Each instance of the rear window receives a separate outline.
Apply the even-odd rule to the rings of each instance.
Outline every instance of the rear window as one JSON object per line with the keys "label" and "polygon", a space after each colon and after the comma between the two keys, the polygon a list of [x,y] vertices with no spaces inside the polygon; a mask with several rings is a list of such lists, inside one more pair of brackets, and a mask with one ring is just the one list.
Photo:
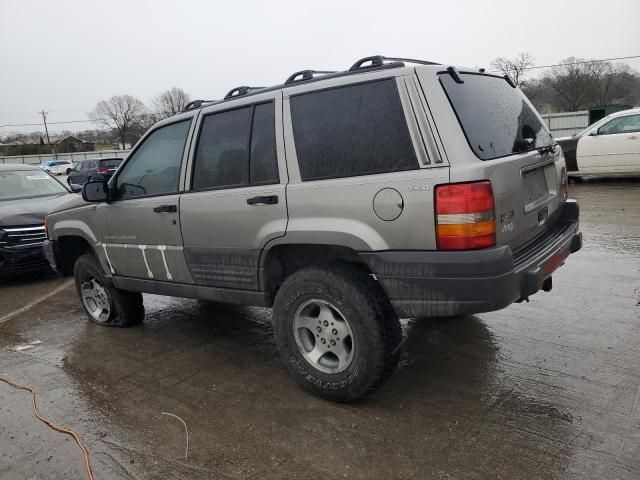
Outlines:
{"label": "rear window", "polygon": [[103,168],[116,168],[121,164],[122,160],[123,159],[112,159],[108,160],[101,160],[99,165]]}
{"label": "rear window", "polygon": [[302,180],[313,180],[392,172],[419,168],[394,79],[388,79],[301,94],[290,98],[296,151]]}
{"label": "rear window", "polygon": [[440,77],[440,81],[456,114],[471,148],[481,160],[490,160],[513,154],[530,151],[553,143],[552,137],[536,111],[520,90],[512,87],[503,78],[486,75],[466,73],[459,76],[465,83],[456,83],[452,76],[444,72]]}

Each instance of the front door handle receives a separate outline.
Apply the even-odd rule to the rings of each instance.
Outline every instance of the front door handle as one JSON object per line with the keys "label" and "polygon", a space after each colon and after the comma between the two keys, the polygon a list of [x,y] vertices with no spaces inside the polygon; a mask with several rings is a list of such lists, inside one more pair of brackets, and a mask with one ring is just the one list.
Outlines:
{"label": "front door handle", "polygon": [[175,205],[161,205],[156,207],[155,208],[154,206],[153,211],[157,213],[173,213],[177,212],[177,206]]}
{"label": "front door handle", "polygon": [[268,196],[258,196],[247,199],[247,204],[252,205],[256,205],[265,204],[270,205],[277,204],[278,202],[278,196],[276,195],[272,195]]}

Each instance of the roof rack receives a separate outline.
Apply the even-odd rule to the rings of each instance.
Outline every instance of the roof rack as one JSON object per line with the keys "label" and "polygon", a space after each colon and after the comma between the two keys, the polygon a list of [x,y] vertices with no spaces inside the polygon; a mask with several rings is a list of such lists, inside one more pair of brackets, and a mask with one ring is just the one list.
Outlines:
{"label": "roof rack", "polygon": [[322,78],[332,78],[346,76],[368,71],[373,70],[395,68],[403,67],[407,63],[422,65],[442,65],[436,62],[415,59],[398,57],[387,57],[380,55],[376,55],[362,58],[355,63],[346,71],[336,71],[302,70],[294,73],[287,78],[283,84],[270,87],[259,87],[239,86],[229,91],[222,100],[195,100],[188,103],[182,111],[186,111],[202,107],[206,104],[214,104],[219,103],[239,97],[256,93],[271,91],[302,82],[310,82],[318,80]]}
{"label": "roof rack", "polygon": [[[427,61],[400,57],[387,57],[379,55],[366,57],[359,60],[350,67],[348,71],[352,72],[364,69],[369,69],[385,67],[404,66],[404,63],[411,63],[423,65],[439,65],[438,62]],[[392,63],[385,63],[386,60]],[[368,65],[364,64],[371,63]]]}
{"label": "roof rack", "polygon": [[225,100],[241,96],[246,95],[255,91],[264,89],[266,87],[254,87],[244,86],[240,86],[231,90],[226,94],[224,98]]}
{"label": "roof rack", "polygon": [[203,104],[215,102],[217,100],[206,100],[200,99],[198,100],[194,100],[186,104],[182,111],[185,112],[193,109],[200,108]]}
{"label": "roof rack", "polygon": [[315,75],[324,75],[336,73],[338,72],[334,71],[330,71],[308,70],[302,70],[297,72],[296,72],[289,76],[284,83],[284,85],[289,85],[289,84],[313,79]]}

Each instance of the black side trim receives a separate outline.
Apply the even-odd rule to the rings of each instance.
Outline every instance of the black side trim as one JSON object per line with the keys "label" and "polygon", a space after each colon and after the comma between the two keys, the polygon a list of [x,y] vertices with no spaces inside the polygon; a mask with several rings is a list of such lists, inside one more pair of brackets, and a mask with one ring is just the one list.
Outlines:
{"label": "black side trim", "polygon": [[196,284],[207,286],[224,288],[258,290],[258,264],[261,250],[257,249],[213,248],[207,247],[185,247],[184,252],[186,261]]}
{"label": "black side trim", "polygon": [[269,298],[265,292],[259,291],[243,290],[224,288],[219,288],[142,279],[127,277],[113,276],[112,282],[115,287],[121,290],[177,297],[189,298],[253,306],[267,307],[271,306]]}

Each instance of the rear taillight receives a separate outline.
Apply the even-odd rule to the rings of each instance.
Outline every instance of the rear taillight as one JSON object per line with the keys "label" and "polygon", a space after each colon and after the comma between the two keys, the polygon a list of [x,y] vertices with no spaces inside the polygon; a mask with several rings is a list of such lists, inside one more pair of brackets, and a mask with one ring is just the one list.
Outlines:
{"label": "rear taillight", "polygon": [[109,170],[107,169],[97,169],[97,174],[108,174],[109,172]]}
{"label": "rear taillight", "polygon": [[440,185],[435,188],[435,204],[438,250],[462,250],[479,249],[494,246],[496,241],[495,204],[491,184],[488,180],[478,182]]}
{"label": "rear taillight", "polygon": [[567,171],[566,166],[563,166],[561,170],[561,188],[563,200],[567,200],[569,195],[569,185]]}

